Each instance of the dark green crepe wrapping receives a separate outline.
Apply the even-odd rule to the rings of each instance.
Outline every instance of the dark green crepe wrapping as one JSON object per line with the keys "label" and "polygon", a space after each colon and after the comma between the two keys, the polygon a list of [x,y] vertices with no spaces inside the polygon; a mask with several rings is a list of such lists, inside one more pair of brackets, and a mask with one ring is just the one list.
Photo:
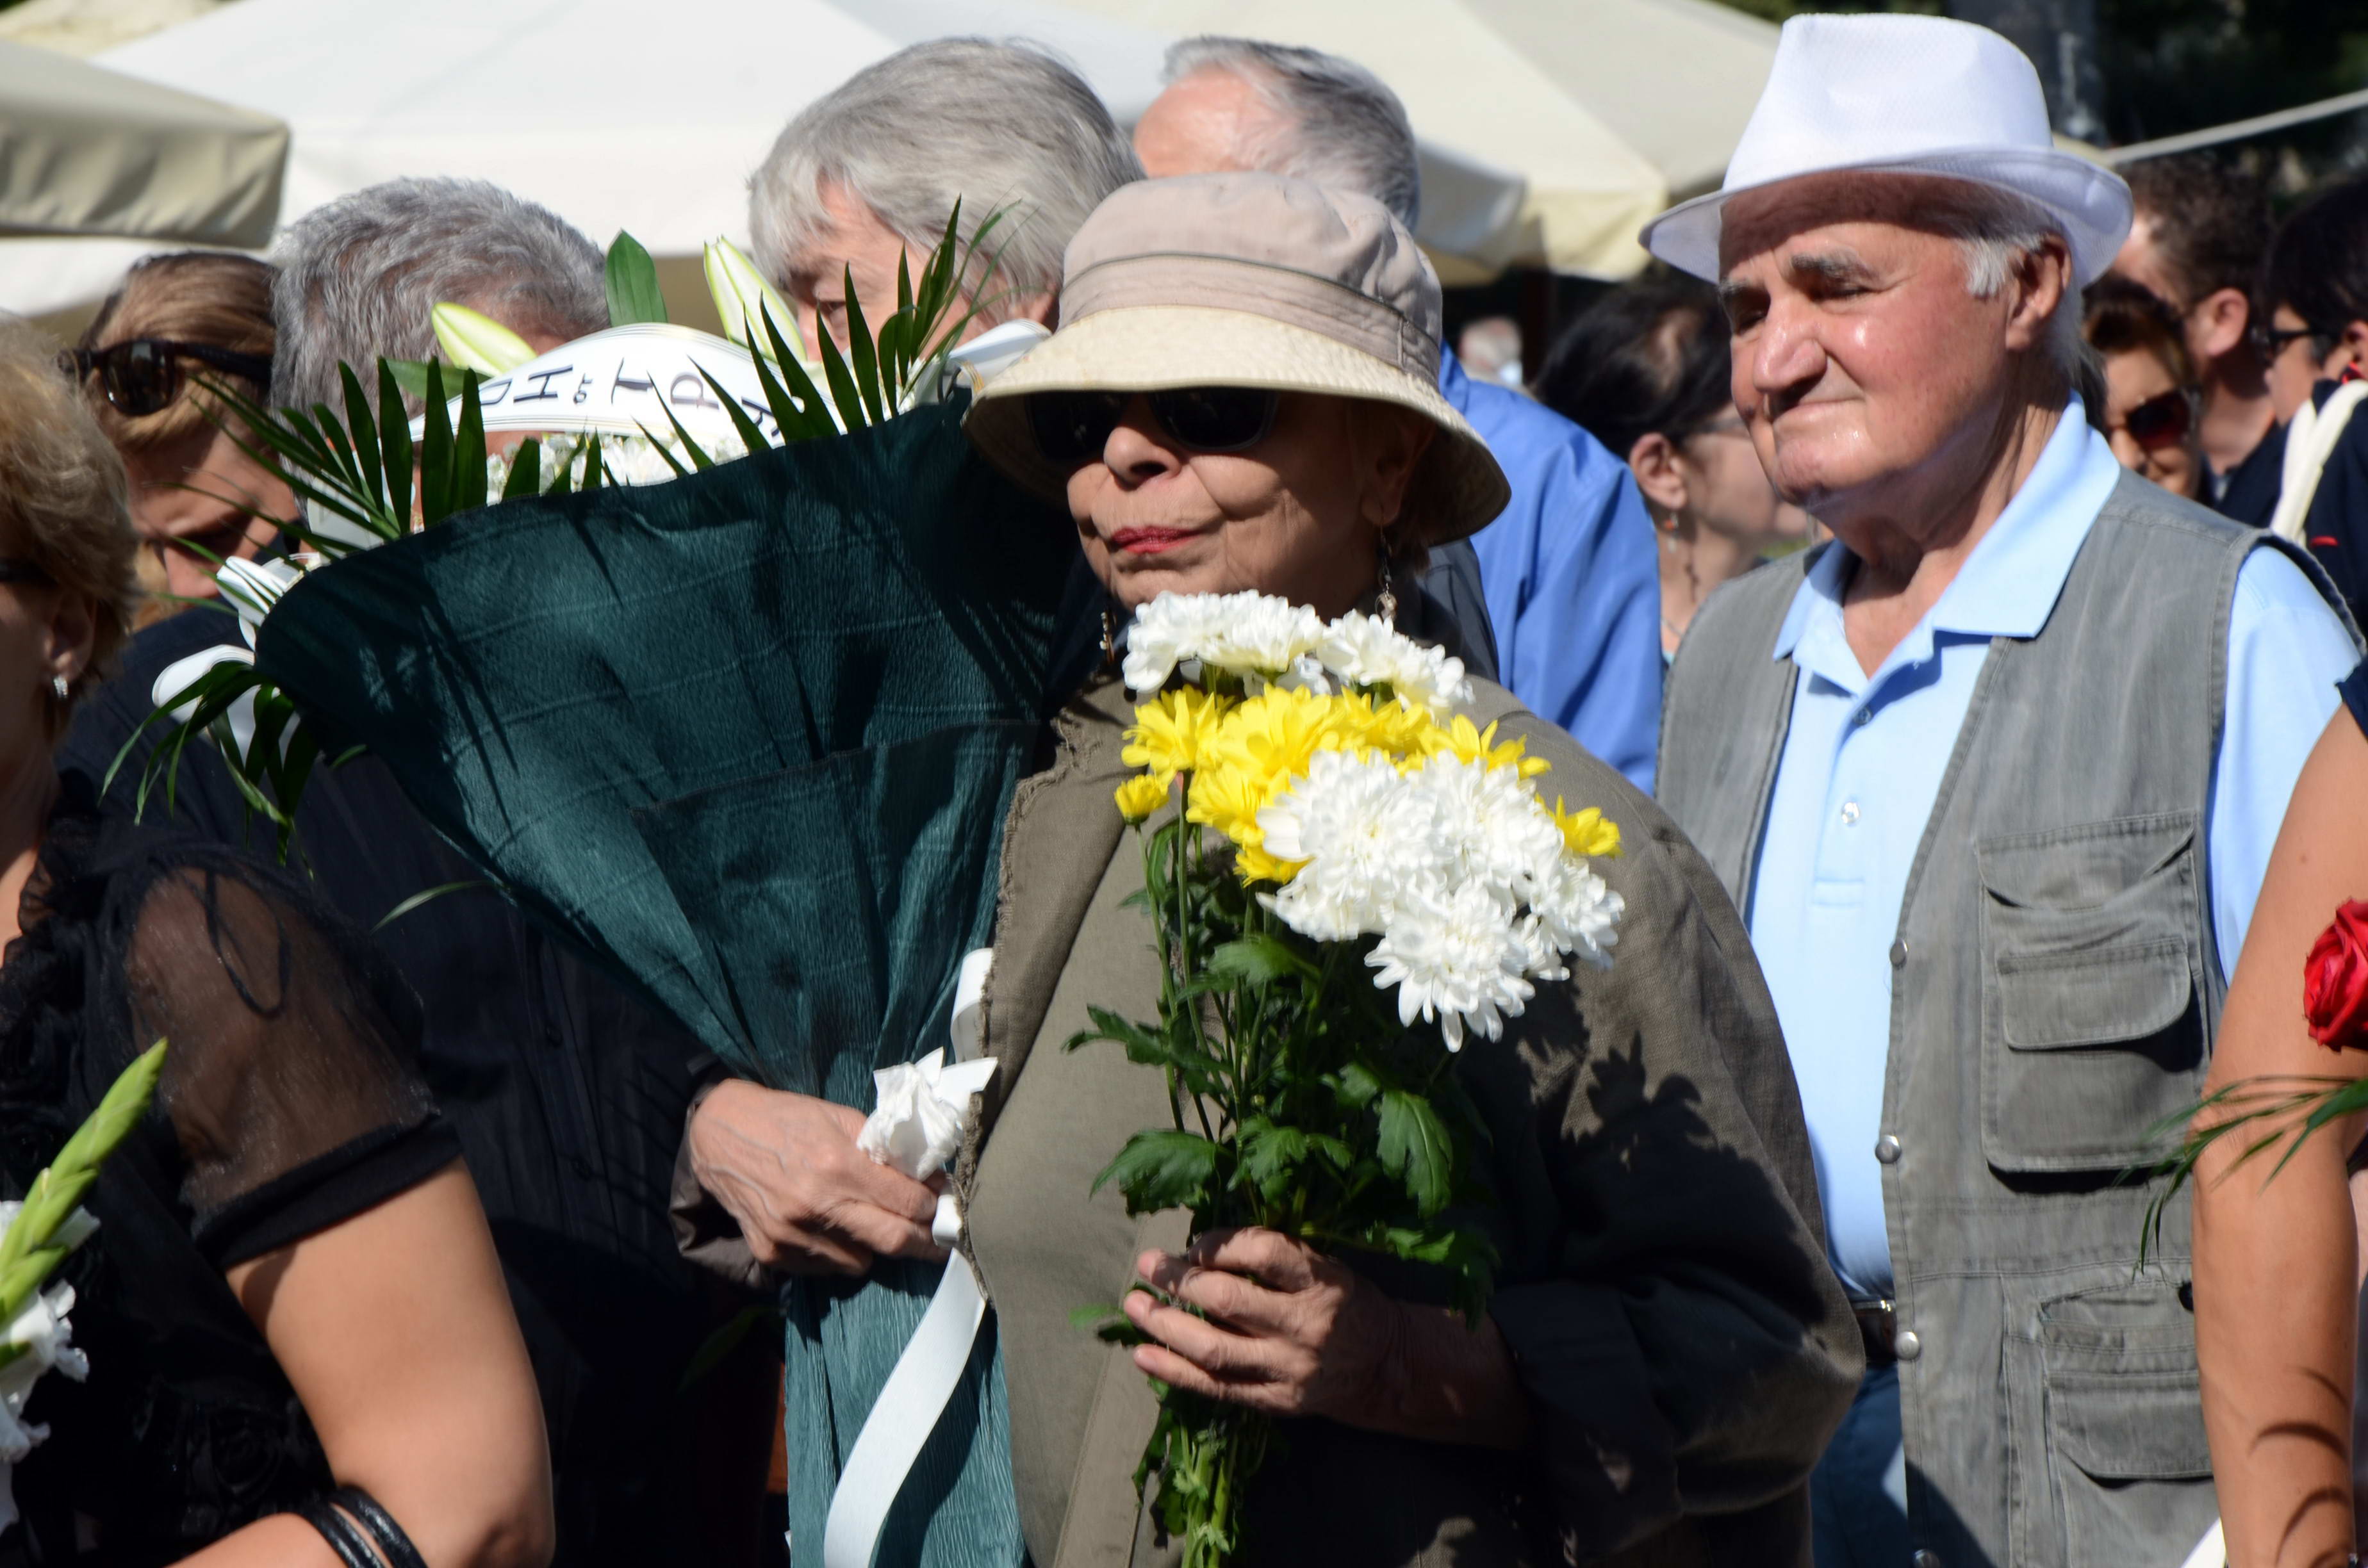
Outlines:
{"label": "dark green crepe wrapping", "polygon": [[1002,822],[1048,701],[1064,583],[1076,559],[1074,525],[972,455],[955,407],[926,408],[869,431],[759,454],[668,483],[505,504],[326,567],[293,587],[265,622],[257,659],[334,753],[357,742],[385,761],[431,823],[530,911],[672,1011],[736,1071],[775,1085],[868,1107],[872,1068],[935,1047],[961,953],[988,938]]}

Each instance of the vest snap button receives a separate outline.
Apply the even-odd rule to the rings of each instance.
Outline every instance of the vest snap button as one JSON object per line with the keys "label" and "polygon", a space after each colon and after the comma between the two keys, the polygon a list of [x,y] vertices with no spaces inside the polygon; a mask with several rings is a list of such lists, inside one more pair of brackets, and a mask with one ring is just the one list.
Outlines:
{"label": "vest snap button", "polygon": [[1921,1349],[1920,1338],[1914,1330],[1902,1330],[1896,1335],[1894,1342],[1895,1354],[1900,1361],[1913,1361],[1920,1357]]}
{"label": "vest snap button", "polygon": [[1896,1164],[1901,1156],[1902,1147],[1900,1141],[1896,1135],[1884,1134],[1879,1138],[1874,1147],[1874,1155],[1878,1162],[1886,1165]]}
{"label": "vest snap button", "polygon": [[1903,938],[1895,940],[1889,950],[1889,962],[1894,969],[1904,968],[1908,953],[1907,946]]}

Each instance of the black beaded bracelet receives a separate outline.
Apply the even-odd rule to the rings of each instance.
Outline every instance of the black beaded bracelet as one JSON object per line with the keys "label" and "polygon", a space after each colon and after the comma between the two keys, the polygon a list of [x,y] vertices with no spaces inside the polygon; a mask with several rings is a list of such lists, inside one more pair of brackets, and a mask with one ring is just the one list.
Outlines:
{"label": "black beaded bracelet", "polygon": [[298,1506],[295,1512],[320,1533],[346,1568],[427,1568],[414,1543],[387,1510],[368,1492],[358,1486],[344,1486],[324,1497],[313,1498]]}

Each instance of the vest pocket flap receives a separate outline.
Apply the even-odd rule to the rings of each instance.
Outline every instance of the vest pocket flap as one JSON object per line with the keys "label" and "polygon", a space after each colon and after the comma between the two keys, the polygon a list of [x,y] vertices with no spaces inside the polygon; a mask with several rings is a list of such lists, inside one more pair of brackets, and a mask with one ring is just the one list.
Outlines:
{"label": "vest pocket flap", "polygon": [[2207,1476],[2211,1471],[2210,1452],[2201,1413],[2199,1382],[2193,1372],[2049,1374],[2045,1396],[2052,1447],[2087,1475],[2099,1480],[2161,1480]]}
{"label": "vest pocket flap", "polygon": [[2147,1039],[2168,1028],[2188,1011],[2191,994],[2191,969],[2186,940],[2175,935],[2092,950],[2000,953],[1997,967],[2002,1037],[2010,1050],[2039,1051],[2125,1042]]}

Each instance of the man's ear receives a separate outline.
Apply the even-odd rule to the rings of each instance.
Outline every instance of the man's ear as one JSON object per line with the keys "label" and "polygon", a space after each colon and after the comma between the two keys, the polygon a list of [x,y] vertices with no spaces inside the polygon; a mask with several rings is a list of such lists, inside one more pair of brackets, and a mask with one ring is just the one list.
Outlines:
{"label": "man's ear", "polygon": [[1639,437],[1630,449],[1626,460],[1640,491],[1655,513],[1656,520],[1681,513],[1688,501],[1688,488],[1679,449],[1665,434],[1656,431]]}
{"label": "man's ear", "polygon": [[2078,300],[2066,298],[2073,293],[2073,262],[2068,244],[2060,235],[2045,234],[2040,245],[2021,255],[2011,280],[2014,287],[2007,329],[2007,347],[2018,353],[2041,347],[2049,330],[2049,323],[2059,309],[2079,310]]}
{"label": "man's ear", "polygon": [[2250,301],[2243,289],[2224,288],[2203,297],[2189,314],[2191,347],[2201,360],[2215,360],[2244,344],[2250,316]]}

